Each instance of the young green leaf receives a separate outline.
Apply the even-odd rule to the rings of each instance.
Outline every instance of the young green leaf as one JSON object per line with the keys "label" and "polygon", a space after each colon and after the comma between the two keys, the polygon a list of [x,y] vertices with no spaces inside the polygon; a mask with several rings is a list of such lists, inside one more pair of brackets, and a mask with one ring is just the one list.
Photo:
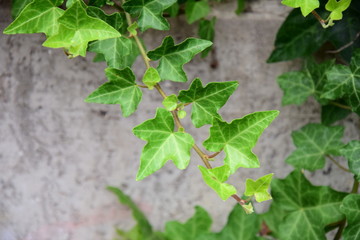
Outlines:
{"label": "young green leaf", "polygon": [[53,48],[64,48],[68,50],[72,57],[81,56],[85,56],[87,47],[90,41],[98,40],[102,40],[112,38],[116,38],[121,36],[119,32],[105,22],[97,18],[94,18],[87,15],[85,5],[81,0],[76,0],[72,6],[68,9],[65,12],[58,20],[60,24],[58,32],[47,39],[43,44],[43,46]]}
{"label": "young green leaf", "polygon": [[63,3],[63,0],[34,0],[23,9],[18,17],[4,30],[4,34],[34,33],[45,33],[48,37],[53,35],[53,34],[57,33],[59,26],[58,22],[58,18],[65,12],[58,7]]}
{"label": "young green leaf", "polygon": [[133,22],[130,26],[127,27],[128,32],[133,36],[136,36],[137,34],[137,30],[138,26],[137,22]]}
{"label": "young green leaf", "polygon": [[210,83],[204,87],[202,85],[201,80],[197,78],[193,81],[188,90],[184,90],[180,91],[179,96],[179,100],[184,103],[192,103],[191,119],[195,127],[200,127],[207,124],[212,124],[214,118],[222,119],[220,115],[217,112],[227,101],[236,89],[238,87],[238,83],[234,81],[230,82],[214,82]]}
{"label": "young green leaf", "polygon": [[250,168],[256,168],[260,166],[257,156],[251,151],[262,133],[278,115],[280,111],[265,111],[263,112],[257,112],[247,115],[240,119],[233,120],[231,123],[223,122],[217,119],[214,119],[213,125],[210,129],[210,136],[203,144],[206,149],[213,152],[216,152],[224,150],[226,154],[226,158],[224,160],[225,164],[229,165],[231,174],[233,174],[239,167]]}
{"label": "young green leaf", "polygon": [[11,15],[14,20],[26,6],[34,0],[12,0],[11,3]]}
{"label": "young green leaf", "polygon": [[319,0],[282,0],[282,2],[281,3],[287,6],[291,7],[296,8],[300,7],[302,13],[304,17],[320,6]]}
{"label": "young green leaf", "polygon": [[160,75],[156,69],[151,67],[147,69],[143,77],[142,81],[151,91],[157,83],[161,81]]}
{"label": "young green leaf", "polygon": [[351,0],[338,0],[340,1],[334,0],[329,0],[325,6],[326,10],[330,11],[331,12],[329,16],[330,21],[336,20],[340,20],[344,17],[343,16],[342,12],[344,11],[350,6]]}
{"label": "young green leaf", "polygon": [[168,239],[175,240],[186,240],[197,239],[201,235],[209,232],[211,226],[212,220],[208,213],[202,208],[196,205],[195,209],[195,213],[193,217],[186,221],[186,223],[182,223],[175,221],[171,221],[166,223],[165,230],[165,234]]}
{"label": "young green leaf", "polygon": [[284,240],[302,240],[306,239],[317,240],[326,240],[324,228],[328,224],[341,221],[344,217],[340,210],[340,204],[347,193],[338,192],[328,187],[322,186],[313,186],[303,175],[300,170],[295,170],[284,179],[273,179],[271,186],[271,192],[273,199],[277,206],[287,213],[286,217],[277,222],[278,228],[278,238]]}
{"label": "young green leaf", "polygon": [[297,168],[303,168],[309,170],[314,170],[323,168],[325,164],[325,155],[339,155],[338,150],[344,145],[341,140],[345,129],[341,126],[337,126],[331,127],[320,124],[308,124],[299,130],[292,133],[293,142],[297,148],[285,161],[290,164]]}
{"label": "young green leaf", "polygon": [[97,41],[90,44],[89,45],[88,51],[97,53],[103,55],[107,63],[108,67],[116,68],[121,69],[132,66],[139,54],[140,54],[135,41],[133,39],[129,39],[124,37],[117,37],[119,38],[114,38]]}
{"label": "young green leaf", "polygon": [[255,181],[251,179],[246,179],[246,189],[244,195],[247,196],[255,196],[255,198],[257,202],[261,202],[266,201],[272,199],[271,195],[268,193],[268,189],[270,185],[272,178],[274,174],[272,173],[271,173],[260,178]]}
{"label": "young green leaf", "polygon": [[227,181],[230,175],[230,169],[228,165],[223,165],[223,166],[210,169],[208,169],[202,166],[198,166],[202,174],[204,180],[206,184],[214,190],[219,196],[222,200],[227,200],[229,197],[237,192],[234,186],[223,182]]}
{"label": "young green leaf", "polygon": [[340,98],[345,98],[345,100],[350,106],[355,113],[360,114],[360,76],[358,72],[360,71],[360,50],[357,50],[354,54],[350,63],[350,67],[343,65],[336,65],[331,68],[327,73],[327,81],[324,87],[324,91],[321,97],[332,100]]}
{"label": "young green leaf", "polygon": [[191,24],[198,20],[207,16],[210,11],[210,7],[208,2],[204,0],[196,1],[192,0],[188,0],[186,3],[185,12],[186,19],[189,24]]}
{"label": "young green leaf", "polygon": [[[198,35],[199,35],[201,39],[208,40],[212,42],[213,42],[215,35],[215,31],[216,17],[214,17],[210,20],[208,20],[204,19],[200,20],[199,27]],[[207,48],[201,53],[201,57],[206,57],[211,50],[212,47],[211,46]]]}
{"label": "young green leaf", "polygon": [[85,99],[85,102],[93,103],[110,104],[119,104],[122,110],[124,117],[128,117],[134,112],[136,111],[138,105],[141,101],[142,93],[135,81],[135,77],[131,69],[127,68],[120,70],[113,68],[108,68],[104,70],[109,82],[102,85]]}
{"label": "young green leaf", "polygon": [[345,214],[347,221],[347,225],[345,229],[343,234],[344,240],[352,240],[359,239],[360,235],[360,195],[358,194],[352,194],[345,197],[341,206],[340,207],[341,212]]}
{"label": "young green leaf", "polygon": [[175,110],[177,107],[178,103],[178,99],[176,95],[174,94],[167,96],[163,101],[162,103],[166,110],[171,111]]}
{"label": "young green leaf", "polygon": [[174,121],[171,113],[164,109],[158,108],[156,114],[155,118],[146,121],[134,128],[133,132],[137,137],[148,142],[145,146],[142,153],[140,167],[136,179],[141,180],[155,172],[164,166],[164,165],[168,160],[172,160],[179,169],[184,169],[188,166],[190,159],[190,151],[194,143],[194,139],[188,133],[174,132]]}
{"label": "young green leaf", "polygon": [[340,150],[341,155],[345,156],[345,157],[348,161],[349,168],[350,170],[355,176],[358,181],[360,181],[360,141],[354,140],[352,141],[351,141],[345,146],[341,149]]}
{"label": "young green leaf", "polygon": [[177,82],[187,82],[187,77],[183,69],[183,65],[191,60],[194,56],[213,44],[209,41],[200,39],[193,38],[189,38],[176,46],[173,39],[171,36],[167,36],[163,41],[161,46],[153,50],[148,52],[148,57],[153,60],[160,60],[158,68],[157,68],[162,80],[171,80]]}
{"label": "young green leaf", "polygon": [[187,112],[183,110],[179,110],[181,111],[178,111],[178,115],[180,119],[182,119],[186,117],[187,113]]}
{"label": "young green leaf", "polygon": [[153,28],[159,30],[169,30],[169,24],[166,19],[162,15],[163,11],[174,4],[177,0],[130,0],[125,2],[122,6],[124,10],[134,16],[138,16],[138,23],[139,27],[142,32],[150,28]]}

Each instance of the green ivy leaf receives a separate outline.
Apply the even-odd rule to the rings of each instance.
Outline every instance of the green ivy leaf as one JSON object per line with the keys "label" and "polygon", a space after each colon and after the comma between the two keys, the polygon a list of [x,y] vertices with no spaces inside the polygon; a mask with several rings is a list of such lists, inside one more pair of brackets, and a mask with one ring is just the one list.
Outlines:
{"label": "green ivy leaf", "polygon": [[246,179],[246,189],[244,195],[247,196],[255,196],[255,198],[257,202],[261,202],[266,201],[272,199],[271,195],[268,193],[268,189],[270,185],[272,178],[274,174],[272,173],[271,173],[260,178],[255,181],[251,179]]}
{"label": "green ivy leaf", "polygon": [[345,197],[341,206],[340,207],[341,212],[344,213],[346,217],[348,222],[343,234],[344,240],[352,240],[359,239],[360,233],[360,195],[358,194],[352,194]]}
{"label": "green ivy leaf", "polygon": [[319,0],[282,0],[282,4],[283,4],[290,7],[296,8],[300,7],[302,13],[304,17],[320,6]]}
{"label": "green ivy leaf", "polygon": [[326,83],[324,87],[324,91],[321,97],[332,100],[340,98],[345,98],[345,100],[350,106],[355,113],[360,114],[360,74],[359,76],[360,68],[360,49],[354,53],[349,67],[344,65],[335,65],[326,73],[328,81]]}
{"label": "green ivy leaf", "polygon": [[87,47],[90,41],[98,40],[102,40],[112,38],[116,38],[121,36],[119,32],[109,25],[103,21],[99,19],[88,16],[86,12],[85,4],[80,0],[76,0],[72,6],[68,9],[65,12],[58,20],[60,24],[59,31],[54,35],[48,38],[43,44],[43,46],[53,48],[63,48],[68,49],[69,53],[72,57],[81,56],[85,56]]}
{"label": "green ivy leaf", "polygon": [[171,16],[169,17],[176,17],[178,15],[180,6],[179,5],[177,2],[175,3],[168,8],[163,11],[167,13]]}
{"label": "green ivy leaf", "polygon": [[159,30],[169,30],[170,26],[166,19],[162,15],[163,11],[173,5],[177,0],[130,0],[125,2],[122,6],[124,10],[134,16],[138,16],[138,23],[139,27],[142,32],[150,28],[153,28]]}
{"label": "green ivy leaf", "polygon": [[133,133],[142,140],[148,141],[143,150],[141,157],[141,161],[138,173],[136,179],[141,180],[155,172],[164,166],[164,165],[168,160],[172,160],[179,169],[184,169],[188,166],[190,159],[190,151],[194,143],[194,141],[191,135],[187,133],[178,132],[174,132],[174,121],[171,113],[164,109],[158,108],[154,119],[147,120],[133,129]]}
{"label": "green ivy leaf", "polygon": [[87,7],[86,11],[89,16],[100,19],[107,23],[114,28],[122,33],[125,33],[126,31],[127,25],[126,21],[125,16],[124,14],[116,13],[114,13],[110,15],[106,14],[104,11],[97,7],[95,7],[89,6],[91,7]]}
{"label": "green ivy leaf", "polygon": [[200,127],[207,124],[212,124],[214,118],[222,119],[220,115],[217,112],[227,101],[236,89],[238,87],[238,83],[234,81],[230,82],[214,82],[207,84],[204,88],[202,85],[201,80],[197,78],[193,81],[188,90],[184,90],[180,91],[179,96],[179,100],[184,103],[192,103],[191,119],[195,127]]}
{"label": "green ivy leaf", "polygon": [[105,69],[105,74],[110,81],[102,85],[85,99],[85,102],[93,103],[110,104],[119,104],[122,110],[124,117],[128,117],[134,112],[136,111],[138,105],[141,101],[142,93],[135,81],[135,76],[130,68],[126,68],[122,70],[112,68]]}
{"label": "green ivy leaf", "polygon": [[137,22],[133,22],[130,26],[129,25],[127,29],[128,31],[132,36],[136,36],[137,34],[137,30],[138,26]]}
{"label": "green ivy leaf", "polygon": [[58,30],[58,18],[65,12],[57,6],[62,4],[64,0],[34,0],[23,9],[18,17],[4,30],[4,34],[34,33],[45,33],[48,37],[54,35]]}
{"label": "green ivy leaf", "polygon": [[[200,20],[199,27],[198,35],[199,35],[201,39],[208,40],[212,42],[213,42],[215,35],[215,31],[216,17],[214,17],[210,20],[208,20],[204,19]],[[211,50],[212,48],[211,46],[207,48],[201,53],[201,57],[206,57]]]}
{"label": "green ivy leaf", "polygon": [[231,185],[223,182],[227,181],[230,175],[230,169],[228,165],[223,165],[223,166],[210,169],[208,169],[202,166],[198,166],[202,174],[204,180],[206,184],[214,190],[219,196],[222,200],[227,200],[229,197],[237,192],[234,186]]}
{"label": "green ivy leaf", "polygon": [[178,99],[176,95],[174,94],[167,96],[163,101],[162,103],[166,110],[171,111],[175,110],[177,107],[178,103]]}
{"label": "green ivy leaf", "polygon": [[237,0],[237,8],[235,12],[238,16],[239,15],[245,10],[245,0]]}
{"label": "green ivy leaf", "polygon": [[287,213],[288,212],[283,209],[282,209],[279,203],[274,201],[272,201],[269,211],[261,215],[261,219],[265,222],[266,226],[268,227],[271,232],[271,235],[277,239],[279,239],[279,224],[284,221],[285,216],[286,218]]}
{"label": "green ivy leaf", "polygon": [[308,124],[299,130],[292,133],[293,142],[297,148],[285,161],[290,164],[297,168],[303,168],[309,170],[314,170],[323,168],[325,164],[325,155],[338,155],[338,149],[344,145],[341,141],[344,132],[344,128],[341,126],[337,126],[331,127],[320,124]]}
{"label": "green ivy leaf", "polygon": [[326,240],[324,229],[326,225],[342,220],[344,217],[339,208],[343,198],[348,194],[339,192],[338,192],[328,187],[322,186],[313,186],[303,175],[300,170],[295,170],[284,179],[274,179],[271,185],[273,200],[277,206],[287,213],[285,217],[281,221],[277,222],[279,239],[286,240],[301,240],[305,239],[318,240]]}
{"label": "green ivy leaf", "polygon": [[233,209],[228,218],[228,220],[224,228],[220,232],[216,233],[205,234],[201,236],[198,240],[254,240],[258,239],[256,235],[259,231],[261,226],[261,222],[259,216],[255,214],[247,215],[240,205],[236,204]]}
{"label": "green ivy leaf", "polygon": [[108,67],[116,68],[120,69],[128,67],[131,67],[140,53],[134,40],[123,37],[114,38],[97,41],[94,42],[89,45],[88,51],[97,53],[103,55],[107,63]]}
{"label": "green ivy leaf", "polygon": [[187,112],[183,110],[179,110],[181,111],[178,111],[178,117],[181,119],[185,118],[187,114]]}
{"label": "green ivy leaf", "polygon": [[355,176],[358,181],[360,181],[360,141],[354,140],[352,141],[351,141],[345,146],[341,149],[340,150],[341,155],[345,156],[345,157],[348,161],[349,168],[350,170]]}
{"label": "green ivy leaf", "polygon": [[351,0],[338,0],[340,1],[334,0],[329,0],[325,6],[326,10],[330,11],[331,12],[329,16],[330,21],[335,20],[340,20],[344,17],[343,16],[342,12],[344,11],[350,6]]}
{"label": "green ivy leaf", "polygon": [[14,20],[26,6],[34,0],[12,0],[11,3],[11,15]]}
{"label": "green ivy leaf", "polygon": [[186,240],[197,239],[201,234],[208,233],[210,229],[212,221],[211,217],[209,215],[202,207],[196,206],[195,209],[195,213],[193,217],[186,221],[186,223],[182,223],[175,221],[171,221],[166,223],[165,230],[165,234],[168,239],[175,240]]}
{"label": "green ivy leaf", "polygon": [[143,77],[142,81],[151,91],[157,83],[161,81],[160,75],[156,69],[151,67],[147,69]]}
{"label": "green ivy leaf", "polygon": [[330,125],[334,123],[347,117],[351,112],[350,110],[345,109],[332,105],[325,105],[327,106],[322,106],[321,111],[321,123],[325,125]]}
{"label": "green ivy leaf", "polygon": [[187,82],[187,77],[183,69],[183,65],[191,60],[194,56],[213,44],[209,41],[200,39],[193,38],[189,38],[176,46],[173,39],[171,36],[167,36],[163,41],[161,46],[153,50],[148,52],[148,57],[153,60],[161,60],[157,69],[163,81],[164,80],[171,80],[177,82]]}
{"label": "green ivy leaf", "polygon": [[131,199],[130,197],[125,194],[118,188],[109,186],[107,189],[108,190],[115,194],[118,198],[119,202],[127,206],[131,209],[133,216],[137,223],[136,227],[132,229],[129,233],[129,235],[135,235],[138,237],[134,238],[130,238],[133,240],[142,239],[152,239],[149,237],[153,235],[153,233],[151,225],[148,220],[144,214]]}
{"label": "green ivy leaf", "polygon": [[189,24],[191,24],[198,20],[207,16],[210,11],[210,7],[207,1],[203,0],[198,1],[190,0],[186,2],[185,13],[186,19]]}
{"label": "green ivy leaf", "polygon": [[108,0],[90,0],[89,2],[89,6],[94,6],[100,8],[104,6],[104,4],[105,6]]}
{"label": "green ivy leaf", "polygon": [[234,120],[230,123],[225,122],[215,119],[213,125],[210,129],[210,136],[203,144],[206,149],[213,152],[216,152],[224,150],[226,154],[226,158],[224,160],[225,164],[229,165],[231,173],[234,173],[239,167],[250,168],[256,168],[260,166],[257,156],[251,151],[262,133],[278,115],[280,111],[266,111],[262,112],[257,112],[247,115],[243,118]]}

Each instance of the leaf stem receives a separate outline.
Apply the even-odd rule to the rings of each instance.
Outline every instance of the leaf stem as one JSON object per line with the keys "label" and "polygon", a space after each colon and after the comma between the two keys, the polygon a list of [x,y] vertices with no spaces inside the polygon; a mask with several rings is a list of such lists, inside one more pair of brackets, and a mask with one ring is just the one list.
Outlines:
{"label": "leaf stem", "polygon": [[326,22],[326,20],[322,19],[320,15],[314,10],[310,13],[312,13],[322,26],[324,28],[326,28],[327,27]]}
{"label": "leaf stem", "polygon": [[336,166],[343,170],[343,171],[350,172],[350,170],[346,168],[337,162],[334,158],[329,155],[326,155]]}
{"label": "leaf stem", "polygon": [[351,193],[355,193],[355,195],[358,191],[359,185],[359,181],[356,180],[354,175],[354,181]]}
{"label": "leaf stem", "polygon": [[337,102],[332,102],[334,101],[330,102],[330,104],[331,104],[338,107],[348,110],[352,110],[351,107]]}
{"label": "leaf stem", "polygon": [[207,158],[214,158],[215,157],[223,151],[220,151],[213,154],[209,155],[206,155]]}

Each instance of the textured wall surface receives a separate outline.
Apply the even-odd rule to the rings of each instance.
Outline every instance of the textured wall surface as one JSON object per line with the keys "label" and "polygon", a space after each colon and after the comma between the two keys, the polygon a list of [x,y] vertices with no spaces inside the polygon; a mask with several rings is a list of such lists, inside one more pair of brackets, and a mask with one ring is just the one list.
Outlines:
{"label": "textured wall surface", "polygon": [[[180,171],[170,162],[160,171],[140,182],[135,181],[140,155],[144,142],[132,135],[132,127],[153,116],[156,107],[161,105],[161,98],[153,91],[144,92],[144,100],[135,114],[125,119],[120,114],[119,107],[83,103],[83,99],[100,84],[106,81],[103,73],[105,63],[92,63],[93,54],[83,58],[68,60],[61,50],[47,49],[41,46],[45,36],[39,35],[24,35],[6,36],[0,33],[0,240],[88,240],[111,239],[114,233],[114,226],[130,227],[133,222],[129,210],[119,204],[114,196],[105,190],[105,186],[112,185],[120,187],[136,201],[157,229],[161,229],[167,220],[184,220],[192,216],[194,205],[200,205],[209,211],[214,218],[214,230],[221,229],[234,202],[231,198],[223,203],[203,182],[196,165],[201,164],[199,157],[193,153],[192,162],[187,170]],[[254,111],[279,109],[282,113],[264,133],[254,150],[263,164],[260,169],[242,169],[229,180],[242,192],[246,177],[254,178],[272,172],[278,177],[284,177],[293,169],[284,163],[284,159],[294,148],[290,136],[291,131],[298,129],[306,123],[319,121],[319,107],[312,99],[302,106],[281,106],[282,93],[275,82],[276,76],[286,71],[298,68],[298,64],[292,62],[269,65],[265,62],[271,51],[276,32],[289,10],[274,1],[253,1],[250,11],[240,16],[234,15],[235,3],[231,2],[223,4],[212,13],[218,17],[215,45],[216,52],[205,59],[197,58],[185,67],[190,79],[201,77],[205,82],[235,80],[239,81],[239,88],[220,112],[229,121]],[[339,190],[348,190],[351,185],[351,177],[344,174],[329,162],[325,170],[307,174],[318,184],[328,184]],[[173,32],[177,41],[181,41],[187,36],[194,36],[197,30],[187,25],[183,18],[172,20]],[[149,49],[158,46],[166,32],[148,32],[144,37]],[[208,127],[194,130],[186,120],[185,124],[199,145],[208,137]],[[0,32],[10,23],[9,8],[3,2],[0,7]],[[346,139],[359,137],[351,116],[343,122],[346,126]],[[164,90],[175,93],[183,86],[175,83],[164,83]],[[139,58],[135,66],[138,77],[143,73],[142,63]],[[262,204],[256,209],[263,211],[267,204]],[[210,68],[214,61],[218,63],[217,68]],[[334,176],[331,182],[329,176]]]}

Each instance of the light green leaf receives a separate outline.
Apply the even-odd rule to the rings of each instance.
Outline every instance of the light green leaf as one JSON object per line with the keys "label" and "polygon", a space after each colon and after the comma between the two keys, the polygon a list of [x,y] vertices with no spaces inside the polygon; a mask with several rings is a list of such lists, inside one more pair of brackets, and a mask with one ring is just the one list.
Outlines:
{"label": "light green leaf", "polygon": [[320,6],[319,0],[282,0],[282,2],[281,3],[287,6],[291,7],[296,8],[300,7],[302,13],[304,17]]}
{"label": "light green leaf", "polygon": [[255,198],[257,202],[261,202],[266,201],[272,199],[271,195],[268,193],[268,189],[270,185],[272,178],[274,174],[272,173],[271,173],[260,178],[255,181],[251,179],[246,179],[246,189],[244,195],[247,196],[255,196]]}
{"label": "light green leaf", "polygon": [[163,11],[173,5],[177,0],[130,0],[125,2],[122,6],[124,10],[134,16],[138,16],[138,23],[139,27],[142,32],[150,28],[153,28],[159,30],[169,30],[170,26],[166,19],[162,15]]}
{"label": "light green leaf", "polygon": [[339,155],[338,150],[344,145],[341,141],[344,132],[344,128],[341,126],[325,126],[321,124],[308,124],[299,130],[292,133],[292,138],[297,149],[288,157],[285,161],[290,164],[297,168],[303,168],[309,170],[314,170],[323,168],[325,164],[325,155]]}
{"label": "light green leaf", "polygon": [[4,30],[4,34],[34,33],[45,33],[48,37],[54,35],[58,30],[59,25],[58,22],[58,18],[65,12],[57,6],[62,4],[64,0],[34,0],[23,9],[18,17]]}
{"label": "light green leaf", "polygon": [[106,14],[104,11],[97,7],[89,6],[91,7],[87,7],[86,11],[89,16],[92,17],[100,19],[107,23],[114,28],[122,33],[126,33],[127,23],[126,24],[126,19],[124,14],[116,13],[114,13],[110,15]]}
{"label": "light green leaf", "polygon": [[360,141],[354,140],[352,141],[351,141],[345,146],[341,149],[340,150],[341,155],[345,156],[345,157],[348,161],[349,168],[350,170],[355,176],[358,181],[360,181]]}
{"label": "light green leaf", "polygon": [[237,0],[237,8],[235,12],[238,16],[239,15],[245,10],[245,0]]}
{"label": "light green leaf", "polygon": [[198,20],[207,16],[210,11],[210,7],[208,2],[204,0],[197,1],[191,0],[190,0],[186,2],[185,13],[186,19],[189,24],[191,24]]}
{"label": "light green leaf", "polygon": [[128,117],[134,112],[136,111],[138,105],[141,101],[142,93],[135,81],[135,77],[133,73],[130,68],[126,68],[122,70],[111,68],[105,69],[105,74],[110,81],[102,85],[85,99],[85,102],[93,103],[110,104],[119,104],[122,110],[124,117]]}
{"label": "light green leaf", "polygon": [[174,132],[174,121],[171,113],[164,109],[158,108],[154,119],[147,120],[133,129],[133,133],[142,140],[148,141],[143,150],[141,157],[141,161],[138,173],[136,179],[141,180],[155,172],[164,166],[164,165],[168,160],[172,160],[179,169],[184,169],[188,166],[190,159],[190,151],[194,143],[194,141],[191,135],[187,133],[178,132]]}
{"label": "light green leaf", "polygon": [[213,118],[222,119],[220,115],[217,112],[227,101],[231,95],[236,89],[238,87],[238,83],[234,81],[230,82],[214,82],[207,84],[204,88],[202,85],[201,80],[197,78],[193,81],[188,90],[184,90],[180,91],[179,96],[179,100],[184,103],[192,103],[191,119],[195,127],[200,127],[207,124],[213,124]]}
{"label": "light green leaf", "polygon": [[163,101],[162,103],[166,110],[171,111],[175,110],[177,108],[178,102],[177,96],[174,94],[167,96]]}
{"label": "light green leaf", "polygon": [[344,240],[351,240],[360,239],[360,195],[358,194],[352,194],[345,197],[341,206],[340,207],[341,212],[344,213],[347,219],[347,225],[345,229],[343,234]]}
{"label": "light green leaf", "polygon": [[325,6],[326,10],[330,11],[331,12],[329,17],[330,21],[335,20],[340,20],[344,17],[343,16],[342,12],[344,11],[350,6],[351,0],[329,0]]}
{"label": "light green leaf", "polygon": [[171,80],[177,82],[187,82],[187,77],[183,69],[183,65],[191,60],[194,56],[213,44],[209,41],[200,39],[193,38],[189,38],[176,46],[173,39],[171,36],[167,36],[163,41],[161,46],[153,50],[148,52],[148,57],[153,60],[160,60],[158,68],[157,68],[162,80]]}
{"label": "light green leaf", "polygon": [[215,118],[213,125],[210,129],[210,136],[203,144],[206,149],[213,152],[216,152],[224,150],[226,154],[226,158],[224,160],[225,164],[229,165],[231,174],[235,172],[239,167],[250,168],[256,168],[260,166],[258,158],[252,151],[252,149],[255,145],[258,139],[262,133],[278,115],[280,111],[266,111],[262,112],[255,112],[240,119],[234,119],[231,123],[223,122]]}
{"label": "light green leaf", "polygon": [[179,110],[181,111],[178,111],[178,115],[180,119],[182,119],[186,117],[187,113],[187,112],[183,110]]}
{"label": "light green leaf", "polygon": [[208,169],[202,166],[198,166],[202,174],[204,180],[206,184],[214,190],[219,196],[222,200],[227,200],[229,197],[237,192],[234,186],[231,185],[223,182],[227,181],[230,175],[230,169],[228,165],[223,165],[223,166],[210,169]]}
{"label": "light green leaf", "polygon": [[250,203],[242,205],[241,205],[243,209],[246,214],[252,214],[254,211],[251,201]]}
{"label": "light green leaf", "polygon": [[340,98],[345,98],[345,100],[352,109],[352,110],[358,114],[360,114],[360,50],[356,50],[351,60],[350,67],[343,65],[335,65],[326,73],[328,81],[326,83],[324,87],[324,91],[321,97],[332,100]]}
{"label": "light green leaf", "polygon": [[[215,31],[216,17],[214,17],[210,20],[202,19],[199,24],[199,29],[198,34],[201,39],[208,40],[212,42],[213,42],[215,35]],[[203,57],[206,57],[211,50],[212,47],[211,46],[207,48],[201,53],[202,58]]]}
{"label": "light green leaf", "polygon": [[12,0],[11,3],[11,15],[14,20],[20,13],[29,3],[33,1],[34,0]]}
{"label": "light green leaf", "polygon": [[282,240],[302,240],[306,239],[317,240],[326,240],[324,229],[326,225],[336,222],[341,221],[344,217],[339,208],[343,198],[348,194],[346,193],[341,193],[324,186],[313,186],[303,175],[300,170],[295,170],[284,179],[274,179],[271,185],[273,200],[282,211],[286,211],[286,216],[277,223],[278,227],[278,237]]}
{"label": "light green leaf", "polygon": [[151,91],[157,83],[161,81],[160,75],[156,69],[151,67],[147,69],[143,77],[142,81]]}
{"label": "light green leaf", "polygon": [[202,208],[196,205],[195,209],[196,211],[193,217],[186,221],[186,223],[182,223],[175,221],[171,221],[166,223],[165,230],[165,234],[168,239],[175,240],[189,240],[193,239],[194,240],[202,234],[209,232],[211,226],[212,220],[208,213]]}
{"label": "light green leaf", "polygon": [[257,236],[258,232],[260,231],[261,225],[260,217],[258,215],[254,214],[249,215],[245,213],[245,212],[239,204],[236,204],[233,209],[228,218],[228,220],[224,228],[220,232],[216,233],[205,234],[196,240],[254,240],[258,239]]}
{"label": "light green leaf", "polygon": [[138,26],[137,22],[133,22],[130,26],[127,27],[128,32],[133,36],[136,36],[137,34],[137,30]]}
{"label": "light green leaf", "polygon": [[95,52],[104,56],[108,66],[109,67],[121,69],[128,67],[131,67],[140,53],[134,40],[123,37],[117,37],[119,38],[114,38],[97,41],[94,42],[89,45],[88,51]]}
{"label": "light green leaf", "polygon": [[66,0],[66,8],[70,8],[76,0]]}
{"label": "light green leaf", "polygon": [[112,38],[116,38],[121,36],[119,32],[109,25],[100,19],[91,17],[87,15],[85,5],[81,0],[76,0],[72,6],[68,9],[65,12],[58,20],[60,24],[59,30],[56,35],[49,37],[42,45],[46,47],[57,48],[66,48],[73,58],[80,55],[85,57],[87,46],[90,41],[98,40],[102,40]]}

